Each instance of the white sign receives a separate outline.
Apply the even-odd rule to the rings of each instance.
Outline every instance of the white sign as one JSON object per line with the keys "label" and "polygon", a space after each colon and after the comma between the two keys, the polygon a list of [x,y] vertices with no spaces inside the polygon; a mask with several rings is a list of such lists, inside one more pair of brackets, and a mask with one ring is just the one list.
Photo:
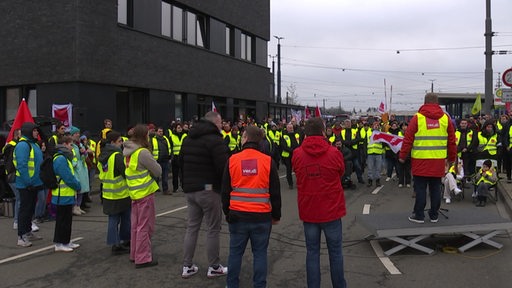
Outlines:
{"label": "white sign", "polygon": [[502,101],[505,102],[512,102],[512,89],[502,89]]}

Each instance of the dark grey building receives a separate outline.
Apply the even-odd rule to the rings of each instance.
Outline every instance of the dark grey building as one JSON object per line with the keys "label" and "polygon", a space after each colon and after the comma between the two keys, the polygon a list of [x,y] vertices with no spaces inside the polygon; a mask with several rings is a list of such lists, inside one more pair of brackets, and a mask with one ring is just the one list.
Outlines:
{"label": "dark grey building", "polygon": [[33,114],[51,116],[51,104],[73,104],[73,124],[96,134],[102,127],[104,118],[113,119],[115,129],[123,131],[129,124],[150,122],[166,126],[174,119],[190,120],[209,111],[213,101],[225,119],[233,119],[248,116],[261,120],[269,114],[269,107],[272,103],[272,75],[267,65],[268,54],[267,45],[270,38],[270,4],[269,0],[96,0],[75,0],[29,1],[1,0],[0,5],[0,87],[0,120],[4,122],[14,117],[21,98],[26,98]]}

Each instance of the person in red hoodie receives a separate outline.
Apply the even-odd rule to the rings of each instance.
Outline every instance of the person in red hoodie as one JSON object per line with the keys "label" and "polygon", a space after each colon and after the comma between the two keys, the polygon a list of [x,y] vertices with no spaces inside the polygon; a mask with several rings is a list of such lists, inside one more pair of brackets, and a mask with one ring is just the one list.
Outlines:
{"label": "person in red hoodie", "polygon": [[327,244],[328,249],[332,287],[339,288],[346,288],[343,265],[342,242],[342,223],[341,218],[346,215],[346,211],[344,191],[340,180],[346,170],[342,153],[329,143],[325,135],[325,126],[321,118],[310,118],[305,125],[305,138],[301,146],[294,150],[292,158],[292,166],[295,173],[296,173],[299,217],[303,222],[307,252],[306,261],[307,283],[309,287],[320,287],[321,278],[320,267],[320,248],[321,232],[323,231]]}
{"label": "person in red hoodie", "polygon": [[453,164],[456,160],[457,154],[457,149],[455,137],[455,128],[450,118],[441,108],[438,103],[438,95],[430,92],[425,95],[424,105],[421,106],[415,116],[413,116],[405,133],[403,142],[399,157],[399,162],[404,163],[410,152],[411,154],[411,166],[414,184],[414,190],[416,194],[415,203],[413,213],[408,219],[413,222],[418,223],[424,223],[424,210],[426,205],[427,185],[429,189],[431,206],[428,212],[430,218],[430,222],[434,223],[438,222],[438,213],[441,202],[441,180],[445,173],[445,167],[446,161]]}

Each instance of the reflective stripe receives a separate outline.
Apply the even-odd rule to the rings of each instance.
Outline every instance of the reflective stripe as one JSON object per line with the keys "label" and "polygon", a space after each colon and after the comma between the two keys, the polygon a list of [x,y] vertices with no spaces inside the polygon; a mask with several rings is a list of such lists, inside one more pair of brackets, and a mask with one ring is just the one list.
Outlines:
{"label": "reflective stripe", "polygon": [[415,140],[444,140],[447,138],[444,136],[415,136]]}
{"label": "reflective stripe", "polygon": [[429,147],[421,146],[413,146],[413,149],[418,150],[441,150],[446,149],[446,146],[427,146]]}
{"label": "reflective stripe", "polygon": [[132,191],[138,190],[139,189],[146,188],[153,184],[154,183],[156,182],[152,179],[151,181],[138,185],[133,186],[129,186],[128,189]]}
{"label": "reflective stripe", "polygon": [[149,175],[149,171],[147,170],[143,172],[139,172],[142,174],[132,175],[126,175],[126,179],[128,180],[132,180],[141,179],[147,177]]}
{"label": "reflective stripe", "polygon": [[231,200],[247,202],[267,203],[271,202],[269,198],[258,198],[246,197],[234,196],[230,196]]}
{"label": "reflective stripe", "polygon": [[260,194],[263,193],[268,193],[268,189],[262,188],[247,188],[235,187],[231,187],[233,188],[233,192],[250,193]]}

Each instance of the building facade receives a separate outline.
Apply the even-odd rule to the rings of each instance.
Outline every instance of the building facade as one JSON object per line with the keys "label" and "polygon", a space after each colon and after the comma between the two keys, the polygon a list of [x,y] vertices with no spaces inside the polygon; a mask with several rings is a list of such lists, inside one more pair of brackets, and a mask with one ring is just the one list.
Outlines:
{"label": "building facade", "polygon": [[0,48],[0,120],[5,121],[13,118],[22,98],[26,98],[33,115],[51,116],[51,104],[73,104],[73,124],[84,130],[96,132],[102,128],[104,118],[113,119],[115,129],[122,131],[131,124],[151,122],[166,127],[173,119],[188,120],[200,117],[210,110],[213,101],[224,118],[232,120],[248,116],[261,120],[269,114],[269,107],[274,101],[272,94],[272,74],[267,66],[268,54],[267,44],[270,39],[270,0],[207,0],[82,0],[26,1],[2,0],[0,4],[2,13],[0,31],[3,44]]}

